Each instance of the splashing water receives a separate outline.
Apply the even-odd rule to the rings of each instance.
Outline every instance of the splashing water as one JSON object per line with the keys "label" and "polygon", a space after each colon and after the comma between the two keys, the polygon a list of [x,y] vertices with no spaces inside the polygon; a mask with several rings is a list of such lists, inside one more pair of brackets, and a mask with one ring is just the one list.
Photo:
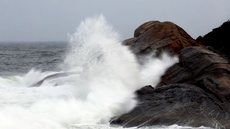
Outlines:
{"label": "splashing water", "polygon": [[[22,76],[13,76],[6,78],[0,78],[0,129],[68,129],[114,128],[120,127],[109,127],[109,121],[112,117],[129,111],[136,105],[133,92],[142,86],[149,84],[155,85],[159,81],[160,77],[168,67],[175,63],[178,60],[165,55],[160,59],[149,60],[145,65],[140,67],[136,60],[134,55],[129,51],[127,47],[121,45],[118,34],[113,29],[106,21],[102,15],[98,17],[89,18],[82,22],[75,33],[71,36],[70,43],[71,48],[62,66],[63,71],[47,72],[43,72],[32,70],[28,73]],[[48,76],[65,72],[71,74],[50,79],[47,79]],[[184,128],[175,125],[167,127],[149,127],[152,128]],[[46,78],[38,87],[32,87],[30,86]],[[146,74],[153,70],[153,74]]]}
{"label": "splashing water", "polygon": [[142,67],[141,65],[140,76],[141,74],[140,79],[142,83],[142,86],[147,85],[149,85],[156,86],[160,81],[161,76],[165,73],[166,69],[173,65],[174,64],[178,62],[178,58],[175,56],[171,56],[167,53],[163,53],[160,57],[156,58],[153,58],[154,55],[152,54],[147,55],[149,56],[144,57],[143,61],[144,63]]}

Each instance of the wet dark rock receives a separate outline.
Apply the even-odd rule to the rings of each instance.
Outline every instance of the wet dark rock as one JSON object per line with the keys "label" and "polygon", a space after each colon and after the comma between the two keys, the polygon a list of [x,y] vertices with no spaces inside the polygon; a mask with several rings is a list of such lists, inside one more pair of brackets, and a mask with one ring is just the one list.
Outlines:
{"label": "wet dark rock", "polygon": [[[184,84],[172,84],[170,85],[165,85],[156,89],[152,90],[146,94],[138,95],[138,102],[139,100],[138,106],[134,108],[131,112],[127,113],[112,121],[111,120],[111,124],[117,124],[121,125],[125,127],[139,126],[164,125],[170,125],[174,124],[195,126],[196,127],[203,126],[225,128],[223,127],[230,128],[229,117],[229,103],[220,101],[216,96],[212,94],[208,94],[205,90],[194,85]],[[142,90],[146,90],[143,87]]]}
{"label": "wet dark rock", "polygon": [[[179,62],[168,69],[161,79],[160,83],[154,88],[150,86],[146,86],[136,91],[138,103],[134,109],[127,113],[117,117],[111,121],[111,124],[117,124],[125,127],[140,126],[163,125],[170,125],[175,124],[193,126],[204,126],[223,129],[230,129],[230,125],[229,121],[230,117],[230,68],[229,59],[218,52],[224,50],[214,46],[210,49],[202,40],[194,40],[181,28],[173,23],[167,22],[152,21],[144,24],[137,28],[133,38],[125,40],[123,44],[130,46],[130,48],[140,60],[144,56],[155,51],[160,53],[163,51],[168,51],[173,54],[177,54],[179,58]],[[223,53],[228,56],[225,51]]]}
{"label": "wet dark rock", "polygon": [[140,96],[148,94],[151,94],[154,90],[154,88],[150,85],[143,87],[140,89],[136,91],[136,95]]}

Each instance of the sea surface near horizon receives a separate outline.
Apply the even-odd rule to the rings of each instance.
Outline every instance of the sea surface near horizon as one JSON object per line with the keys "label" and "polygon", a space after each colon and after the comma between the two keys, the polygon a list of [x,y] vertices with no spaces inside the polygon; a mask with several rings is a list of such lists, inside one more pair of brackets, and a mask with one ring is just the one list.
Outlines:
{"label": "sea surface near horizon", "polygon": [[59,64],[63,61],[67,47],[67,43],[65,42],[1,42],[0,45],[0,75],[3,76],[28,73],[26,72],[30,71],[33,67],[33,69],[44,71],[54,71],[59,69]]}

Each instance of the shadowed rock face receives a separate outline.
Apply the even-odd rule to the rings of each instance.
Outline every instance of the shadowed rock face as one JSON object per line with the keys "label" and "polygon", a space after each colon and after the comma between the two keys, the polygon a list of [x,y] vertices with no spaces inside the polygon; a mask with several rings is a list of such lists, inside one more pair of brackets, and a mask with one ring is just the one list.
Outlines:
{"label": "shadowed rock face", "polygon": [[209,46],[210,46],[215,50],[220,53],[225,55],[226,57],[230,58],[230,46],[229,48],[230,40],[230,21],[228,21],[224,23],[219,27],[214,29],[210,32],[202,37],[203,36],[198,37],[197,40],[198,41],[202,42],[204,45]]}
{"label": "shadowed rock face", "polygon": [[169,125],[174,124],[194,126],[205,126],[217,128],[230,129],[230,67],[229,60],[222,56],[208,49],[204,46],[199,44],[194,40],[182,29],[173,23],[153,21],[154,22],[148,22],[137,28],[134,35],[135,37],[124,41],[125,44],[130,46],[130,49],[136,54],[138,58],[141,58],[147,54],[157,50],[161,52],[163,50],[167,50],[179,56],[179,62],[168,69],[166,73],[162,77],[161,82],[154,88],[150,86],[146,86],[136,91],[138,103],[136,107],[130,112],[117,117],[111,121],[111,124],[118,124],[125,127],[138,126],[163,125]]}
{"label": "shadowed rock face", "polygon": [[[136,93],[145,91],[144,94],[138,94],[138,102],[139,100],[138,106],[128,113],[123,115],[116,119],[111,122],[113,124],[118,124],[124,126],[124,127],[137,126],[163,125],[170,125],[174,124],[196,126],[201,126],[218,127],[222,128],[225,127],[229,127],[229,105],[221,101],[213,95],[208,93],[202,89],[194,85],[182,84],[172,84],[170,85],[165,85],[161,87],[154,89],[152,87],[151,91],[149,86],[148,86],[141,89]],[[150,92],[145,92],[147,87],[147,90]]]}
{"label": "shadowed rock face", "polygon": [[123,42],[124,44],[130,46],[132,51],[136,54],[139,55],[145,54],[155,51],[153,50],[161,51],[165,50],[171,53],[177,53],[183,48],[189,46],[193,46],[200,45],[190,36],[181,28],[175,24],[171,22],[150,21],[150,22],[145,23],[136,29],[134,34],[134,38],[132,38],[128,39]]}

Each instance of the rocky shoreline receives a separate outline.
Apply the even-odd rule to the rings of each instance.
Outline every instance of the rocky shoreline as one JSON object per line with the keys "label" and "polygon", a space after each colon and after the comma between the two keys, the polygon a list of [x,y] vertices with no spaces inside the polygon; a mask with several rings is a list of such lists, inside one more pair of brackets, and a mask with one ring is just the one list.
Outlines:
{"label": "rocky shoreline", "polygon": [[230,40],[229,36],[230,32],[230,21],[226,22],[218,28],[213,29],[213,31],[202,37],[201,36],[196,39],[194,39],[179,26],[171,22],[150,21],[145,23],[136,29],[134,33],[134,37],[126,40],[122,43],[129,46],[130,48],[136,55],[139,60],[150,53],[156,51],[157,55],[160,55],[164,50],[179,57],[179,62],[168,69],[166,73],[162,76],[161,81],[154,89],[152,86],[144,86],[136,92],[138,104],[132,111],[112,119],[110,124],[117,124],[125,127],[140,126],[148,126],[161,124],[165,125],[178,124],[198,127],[199,126],[206,126],[216,128],[230,129],[230,125],[229,121],[230,117],[230,78],[229,49],[227,44]]}

